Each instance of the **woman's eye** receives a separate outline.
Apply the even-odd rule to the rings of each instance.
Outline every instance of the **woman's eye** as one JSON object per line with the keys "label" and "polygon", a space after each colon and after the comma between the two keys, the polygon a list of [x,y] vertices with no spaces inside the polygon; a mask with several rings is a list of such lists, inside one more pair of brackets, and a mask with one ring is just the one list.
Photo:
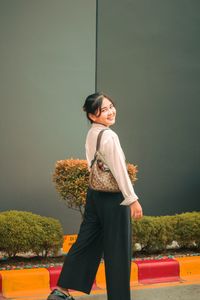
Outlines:
{"label": "woman's eye", "polygon": [[108,110],[113,108],[115,106],[111,105],[107,108],[104,108],[100,111],[103,112],[107,112]]}

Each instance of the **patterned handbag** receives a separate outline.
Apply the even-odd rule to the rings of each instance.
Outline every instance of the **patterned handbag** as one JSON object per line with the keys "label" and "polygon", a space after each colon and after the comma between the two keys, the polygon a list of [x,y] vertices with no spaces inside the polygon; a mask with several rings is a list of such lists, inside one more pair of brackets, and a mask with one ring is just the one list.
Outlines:
{"label": "patterned handbag", "polygon": [[97,191],[110,192],[118,192],[120,191],[117,183],[112,173],[108,167],[107,168],[105,160],[103,156],[99,151],[101,139],[103,132],[108,129],[104,129],[102,130],[101,130],[97,138],[96,152],[95,153],[94,158],[91,163],[90,173],[89,178],[89,184],[90,188]]}

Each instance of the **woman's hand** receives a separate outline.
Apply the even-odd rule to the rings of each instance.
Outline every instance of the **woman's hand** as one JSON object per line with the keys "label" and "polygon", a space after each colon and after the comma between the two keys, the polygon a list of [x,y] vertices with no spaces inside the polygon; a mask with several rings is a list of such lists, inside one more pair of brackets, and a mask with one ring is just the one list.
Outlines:
{"label": "woman's hand", "polygon": [[134,219],[138,219],[142,218],[143,215],[142,208],[138,200],[136,201],[131,204],[130,203],[131,217],[133,217]]}

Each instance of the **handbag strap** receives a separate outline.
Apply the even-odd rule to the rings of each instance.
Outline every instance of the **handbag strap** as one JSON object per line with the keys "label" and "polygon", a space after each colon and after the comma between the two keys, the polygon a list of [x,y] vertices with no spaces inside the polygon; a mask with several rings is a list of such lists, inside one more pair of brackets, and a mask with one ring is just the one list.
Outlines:
{"label": "handbag strap", "polygon": [[97,138],[96,151],[99,151],[101,139],[104,131],[109,129],[107,128],[108,129],[104,129],[100,131]]}
{"label": "handbag strap", "polygon": [[96,155],[97,151],[99,151],[101,139],[104,131],[110,129],[108,128],[101,130],[98,135],[97,139],[96,148],[96,152],[95,152],[93,160],[91,162],[90,169],[94,163],[96,159]]}

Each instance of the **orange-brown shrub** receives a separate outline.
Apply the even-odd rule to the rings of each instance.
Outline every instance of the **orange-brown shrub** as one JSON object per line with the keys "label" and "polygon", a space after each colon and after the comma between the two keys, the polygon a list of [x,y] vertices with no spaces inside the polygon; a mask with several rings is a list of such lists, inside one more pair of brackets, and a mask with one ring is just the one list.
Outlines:
{"label": "orange-brown shrub", "polygon": [[[71,159],[60,160],[56,162],[54,171],[53,176],[53,181],[55,184],[56,189],[59,194],[61,199],[64,200],[68,207],[74,209],[79,210],[82,216],[83,216],[84,209],[89,179],[89,173],[86,160],[76,159],[71,158]],[[128,163],[128,172],[132,182],[136,181],[137,166]]]}

